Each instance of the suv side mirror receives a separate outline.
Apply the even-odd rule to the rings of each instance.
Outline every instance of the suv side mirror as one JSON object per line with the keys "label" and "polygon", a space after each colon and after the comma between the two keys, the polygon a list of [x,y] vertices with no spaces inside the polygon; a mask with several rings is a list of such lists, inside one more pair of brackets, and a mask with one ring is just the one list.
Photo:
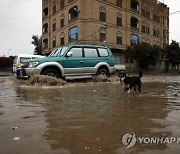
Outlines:
{"label": "suv side mirror", "polygon": [[71,51],[67,53],[67,57],[72,57],[73,55],[73,51],[72,53]]}

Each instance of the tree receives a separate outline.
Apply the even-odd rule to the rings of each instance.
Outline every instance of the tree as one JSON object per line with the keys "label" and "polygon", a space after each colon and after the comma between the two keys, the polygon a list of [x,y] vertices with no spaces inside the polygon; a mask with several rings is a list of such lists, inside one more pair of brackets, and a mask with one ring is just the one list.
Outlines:
{"label": "tree", "polygon": [[168,71],[169,65],[170,64],[172,64],[172,68],[173,67],[177,66],[178,69],[180,62],[180,47],[179,43],[173,40],[172,40],[171,44],[166,46],[165,51],[164,49],[166,60],[166,67],[167,65],[166,71]]}
{"label": "tree", "polygon": [[139,68],[145,69],[149,69],[148,68],[149,65],[153,65],[155,66],[160,59],[161,55],[161,51],[162,51],[160,47],[158,46],[152,46],[147,43],[138,43],[140,44],[135,44],[131,46],[128,47],[126,51],[126,57],[128,57],[128,58],[136,60],[137,63]]}
{"label": "tree", "polygon": [[33,35],[32,37],[33,41],[31,43],[35,46],[34,53],[36,55],[42,55],[42,40],[41,36],[40,39],[38,35]]}

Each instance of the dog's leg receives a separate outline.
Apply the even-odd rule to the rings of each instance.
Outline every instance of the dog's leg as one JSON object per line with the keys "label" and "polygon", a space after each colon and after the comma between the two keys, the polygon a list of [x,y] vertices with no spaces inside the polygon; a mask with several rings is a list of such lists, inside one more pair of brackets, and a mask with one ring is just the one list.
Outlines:
{"label": "dog's leg", "polygon": [[137,94],[137,92],[136,88],[138,87],[134,86],[134,90]]}
{"label": "dog's leg", "polygon": [[121,77],[120,80],[121,86],[123,84],[122,79]]}
{"label": "dog's leg", "polygon": [[140,94],[141,92],[141,85],[138,85],[138,90]]}
{"label": "dog's leg", "polygon": [[127,93],[130,94],[130,90],[132,89],[129,88]]}

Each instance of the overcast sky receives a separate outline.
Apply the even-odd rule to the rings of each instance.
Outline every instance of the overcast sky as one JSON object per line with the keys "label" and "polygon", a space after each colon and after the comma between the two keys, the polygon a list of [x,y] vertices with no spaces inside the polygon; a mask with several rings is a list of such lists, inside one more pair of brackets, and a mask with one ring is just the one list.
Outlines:
{"label": "overcast sky", "polygon": [[[32,39],[32,35],[41,35],[41,15],[42,9],[41,11],[42,5],[41,7],[42,0],[0,0],[0,56],[5,55],[14,55],[20,53],[33,53],[34,47],[31,43]],[[170,42],[172,39],[177,41],[180,42],[180,13],[176,13],[178,14],[170,15]],[[180,9],[180,0],[164,0],[164,2],[166,4],[170,7],[170,13],[172,12],[179,11]],[[162,2],[163,0],[159,0]]]}
{"label": "overcast sky", "polygon": [[7,57],[9,51],[9,55],[12,55],[20,53],[33,53],[34,47],[31,43],[32,39],[32,35],[36,34],[41,35],[41,28],[42,18],[41,20],[42,12],[41,14],[42,10],[41,11],[42,5],[41,6],[42,0],[0,0],[0,56],[4,55],[4,53]]}

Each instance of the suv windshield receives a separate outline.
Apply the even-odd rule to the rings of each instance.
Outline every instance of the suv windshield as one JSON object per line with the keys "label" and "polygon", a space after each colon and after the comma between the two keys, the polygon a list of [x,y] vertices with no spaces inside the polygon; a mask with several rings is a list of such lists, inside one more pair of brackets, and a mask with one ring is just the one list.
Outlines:
{"label": "suv windshield", "polygon": [[62,56],[64,54],[68,47],[60,47],[62,48],[58,48],[53,51],[48,57],[55,57]]}

